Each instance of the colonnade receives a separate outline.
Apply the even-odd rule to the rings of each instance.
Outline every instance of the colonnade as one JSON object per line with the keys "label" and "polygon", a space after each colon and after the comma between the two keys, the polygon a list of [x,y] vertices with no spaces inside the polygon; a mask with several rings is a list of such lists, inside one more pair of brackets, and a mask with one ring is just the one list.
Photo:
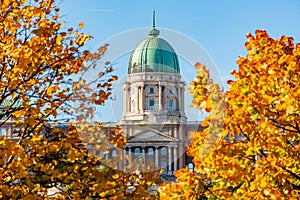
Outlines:
{"label": "colonnade", "polygon": [[[145,160],[152,158],[152,160],[154,160],[155,167],[160,168],[162,167],[162,162],[166,162],[167,166],[166,170],[169,172],[173,172],[182,167],[182,163],[178,163],[178,161],[183,159],[178,158],[182,155],[178,155],[178,149],[177,145],[157,146],[146,146],[140,145],[142,146],[126,146],[123,150],[123,156],[125,159],[127,155],[130,158],[127,162],[126,159],[123,160],[124,164],[132,162],[133,160],[138,158],[142,159],[142,163],[143,165],[147,164]],[[166,155],[162,155],[163,148],[166,148]],[[136,153],[134,149],[139,148],[139,153]],[[153,151],[148,151],[151,147]]]}
{"label": "colonnade", "polygon": [[[138,113],[141,113],[145,108],[144,109],[145,99],[145,86],[143,85],[136,85],[137,89],[136,100],[137,98],[137,109]],[[134,94],[131,94],[131,89],[129,85],[130,84],[124,84],[124,107],[125,113],[128,112],[132,112],[131,97]],[[176,96],[178,100],[179,111],[184,111],[184,87],[180,87],[176,88],[177,93]],[[158,83],[158,111],[160,111],[164,109],[163,105],[164,97],[163,91],[162,88],[166,85],[164,84]]]}

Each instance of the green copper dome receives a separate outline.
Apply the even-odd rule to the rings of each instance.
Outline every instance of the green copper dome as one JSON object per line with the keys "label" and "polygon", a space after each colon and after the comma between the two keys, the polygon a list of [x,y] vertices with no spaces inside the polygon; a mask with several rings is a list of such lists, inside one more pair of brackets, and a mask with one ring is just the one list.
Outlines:
{"label": "green copper dome", "polygon": [[128,70],[128,74],[132,73],[149,72],[155,72],[176,73],[180,73],[178,58],[173,48],[168,42],[161,38],[157,37],[159,35],[159,31],[154,26],[149,32],[149,38],[145,39],[137,45],[132,53],[130,58]]}

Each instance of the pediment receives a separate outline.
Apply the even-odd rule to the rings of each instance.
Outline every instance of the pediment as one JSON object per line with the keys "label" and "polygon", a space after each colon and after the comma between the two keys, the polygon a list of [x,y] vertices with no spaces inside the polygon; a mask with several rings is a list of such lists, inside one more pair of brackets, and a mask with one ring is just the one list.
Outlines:
{"label": "pediment", "polygon": [[153,129],[149,129],[149,130],[144,131],[137,134],[128,138],[127,137],[127,142],[168,142],[175,141],[179,140],[166,134]]}

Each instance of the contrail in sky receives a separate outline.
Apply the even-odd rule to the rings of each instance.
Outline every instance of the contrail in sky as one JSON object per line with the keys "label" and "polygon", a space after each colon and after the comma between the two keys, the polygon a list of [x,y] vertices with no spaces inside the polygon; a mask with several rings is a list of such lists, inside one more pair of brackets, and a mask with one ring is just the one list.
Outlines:
{"label": "contrail in sky", "polygon": [[81,10],[86,11],[99,12],[114,12],[114,10],[108,9],[83,9]]}

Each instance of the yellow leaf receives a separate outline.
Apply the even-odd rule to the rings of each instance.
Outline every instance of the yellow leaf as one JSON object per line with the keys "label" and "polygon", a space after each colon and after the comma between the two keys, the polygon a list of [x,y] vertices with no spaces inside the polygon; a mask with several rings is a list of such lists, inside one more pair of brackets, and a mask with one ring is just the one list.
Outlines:
{"label": "yellow leaf", "polygon": [[63,39],[61,35],[58,35],[56,39],[56,44],[60,44],[62,40]]}
{"label": "yellow leaf", "polygon": [[262,182],[261,180],[260,186],[261,188],[265,188],[268,184],[264,179]]}
{"label": "yellow leaf", "polygon": [[47,95],[51,96],[54,91],[55,93],[56,89],[57,91],[58,85],[53,85],[49,87],[48,87],[47,91]]}
{"label": "yellow leaf", "polygon": [[31,140],[32,141],[36,142],[34,141],[40,141],[42,139],[42,135],[38,134],[37,134],[33,135],[33,136]]}
{"label": "yellow leaf", "polygon": [[84,27],[84,23],[82,22],[79,23],[79,28],[83,28]]}
{"label": "yellow leaf", "polygon": [[112,178],[117,179],[119,178],[119,174],[116,174],[112,176]]}

